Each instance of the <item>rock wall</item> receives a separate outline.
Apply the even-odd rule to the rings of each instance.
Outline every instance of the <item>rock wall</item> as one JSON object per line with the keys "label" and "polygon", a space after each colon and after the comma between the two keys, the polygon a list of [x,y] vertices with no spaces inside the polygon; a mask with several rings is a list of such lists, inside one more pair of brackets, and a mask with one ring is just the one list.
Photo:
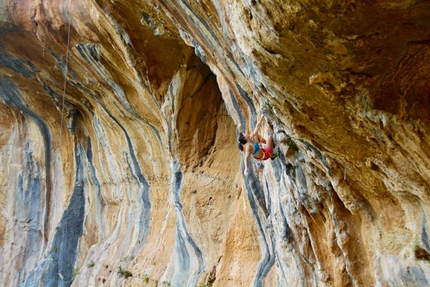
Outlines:
{"label": "rock wall", "polygon": [[[390,1],[245,1],[107,1],[5,0],[0,2],[0,187],[0,277],[0,286],[428,286],[430,282],[429,200],[430,180],[429,124],[430,120],[430,5],[425,1],[394,0]],[[237,132],[252,129],[261,114],[267,115],[261,133],[268,133],[271,124],[281,156],[265,163],[263,171],[252,167],[250,177],[243,177],[243,157],[236,147]]]}

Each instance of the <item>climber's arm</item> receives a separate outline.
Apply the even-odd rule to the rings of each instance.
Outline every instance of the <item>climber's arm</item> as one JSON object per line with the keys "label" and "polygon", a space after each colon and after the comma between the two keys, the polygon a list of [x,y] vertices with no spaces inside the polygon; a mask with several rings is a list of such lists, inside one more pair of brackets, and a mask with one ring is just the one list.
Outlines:
{"label": "climber's arm", "polygon": [[263,143],[264,144],[266,144],[266,140],[259,134],[257,134],[259,133],[255,134],[255,138],[260,145]]}
{"label": "climber's arm", "polygon": [[262,115],[258,121],[256,126],[253,132],[251,133],[250,138],[256,137],[254,136],[257,135],[258,133],[258,131],[260,127],[264,117],[264,115]]}
{"label": "climber's arm", "polygon": [[244,174],[246,176],[248,176],[249,172],[248,174],[248,158],[250,154],[250,147],[247,145],[245,145],[244,152],[245,153],[244,162],[245,167]]}

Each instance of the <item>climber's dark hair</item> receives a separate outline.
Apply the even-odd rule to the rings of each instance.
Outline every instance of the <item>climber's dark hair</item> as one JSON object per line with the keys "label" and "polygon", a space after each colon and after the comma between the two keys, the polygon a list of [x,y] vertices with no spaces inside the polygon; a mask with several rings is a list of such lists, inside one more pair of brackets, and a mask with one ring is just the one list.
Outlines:
{"label": "climber's dark hair", "polygon": [[238,149],[241,151],[243,151],[243,147],[241,143],[239,141],[238,144]]}
{"label": "climber's dark hair", "polygon": [[243,146],[241,146],[247,143],[247,142],[243,134],[244,133],[239,133],[238,142],[238,146],[239,150],[243,151]]}
{"label": "climber's dark hair", "polygon": [[243,133],[239,133],[238,141],[242,144],[246,144],[247,143],[247,139],[246,141],[244,134],[243,136]]}

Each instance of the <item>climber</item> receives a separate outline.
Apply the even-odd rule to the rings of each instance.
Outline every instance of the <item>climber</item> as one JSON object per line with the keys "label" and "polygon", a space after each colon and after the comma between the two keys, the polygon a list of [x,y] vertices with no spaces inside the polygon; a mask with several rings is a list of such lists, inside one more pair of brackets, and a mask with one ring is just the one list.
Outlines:
{"label": "climber", "polygon": [[[268,135],[266,139],[261,136],[258,132],[264,116],[262,115],[258,121],[254,131],[250,134],[244,133],[239,133],[238,142],[238,146],[239,150],[245,152],[245,159],[244,157],[245,164],[245,168],[244,175],[248,177],[248,156],[252,155],[255,159],[260,161],[256,166],[262,167],[261,161],[268,160],[270,157],[272,160],[278,156],[278,153],[273,154],[274,146],[273,135]],[[264,144],[264,147],[261,146]]]}

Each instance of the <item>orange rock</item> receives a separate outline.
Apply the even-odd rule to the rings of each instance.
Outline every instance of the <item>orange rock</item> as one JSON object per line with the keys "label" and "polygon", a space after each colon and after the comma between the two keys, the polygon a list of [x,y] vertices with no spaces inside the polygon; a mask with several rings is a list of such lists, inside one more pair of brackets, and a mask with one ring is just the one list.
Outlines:
{"label": "orange rock", "polygon": [[[68,285],[79,286],[199,286],[203,284],[218,286],[376,286],[429,286],[430,267],[425,261],[430,250],[428,217],[430,172],[429,133],[429,5],[423,1],[344,3],[336,0],[328,3],[243,1],[160,1],[156,3],[129,1],[26,1],[19,3],[4,1],[0,5],[0,215],[1,281],[8,286]],[[248,179],[243,177],[243,158],[236,146],[236,132],[253,128],[263,109],[268,111],[267,122],[272,126],[281,156],[265,163],[264,170],[252,170]]]}

